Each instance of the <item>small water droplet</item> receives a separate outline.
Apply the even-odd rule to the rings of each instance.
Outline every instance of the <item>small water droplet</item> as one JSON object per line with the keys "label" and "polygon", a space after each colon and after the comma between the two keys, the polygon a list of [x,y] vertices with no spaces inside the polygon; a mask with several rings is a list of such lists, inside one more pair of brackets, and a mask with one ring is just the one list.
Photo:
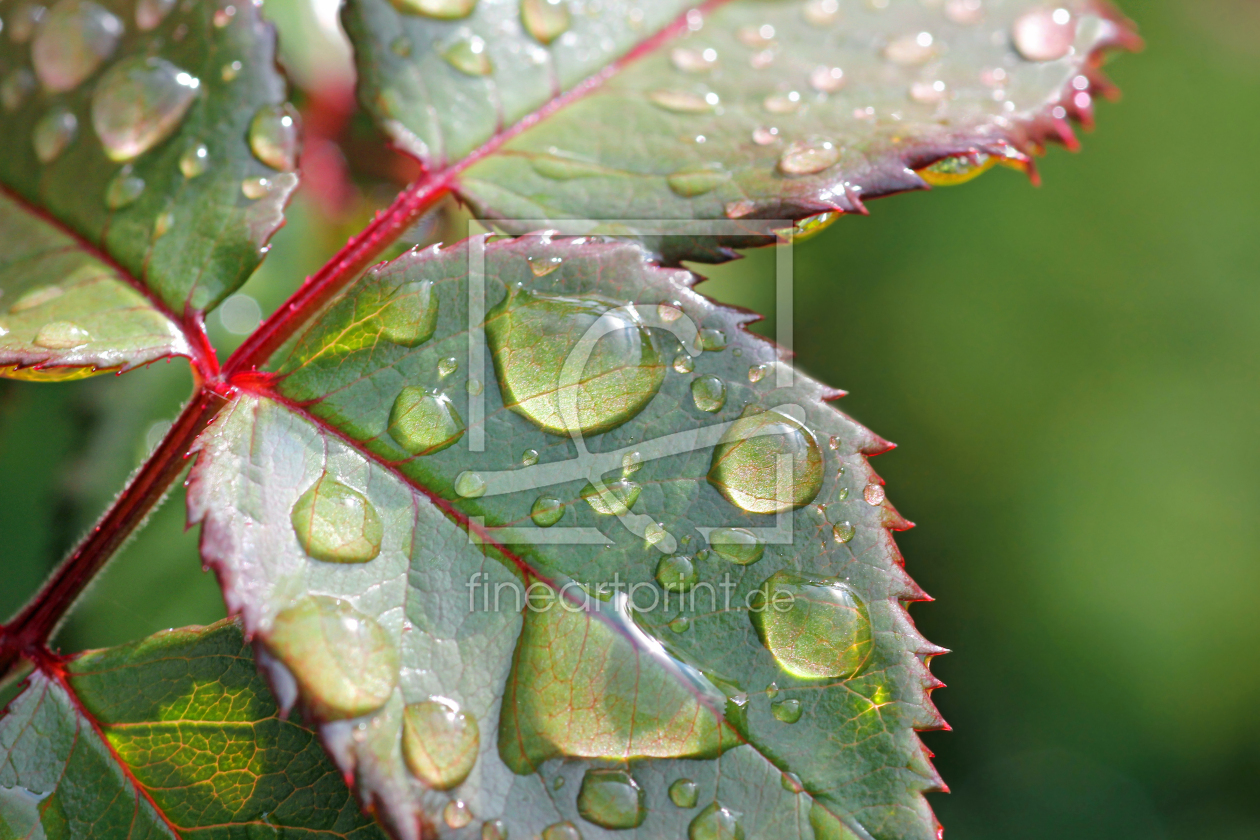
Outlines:
{"label": "small water droplet", "polygon": [[667,184],[674,193],[682,197],[691,198],[710,192],[730,179],[730,174],[718,162],[697,166],[688,166],[667,176]]}
{"label": "small water droplet", "polygon": [[527,449],[522,453],[521,462],[523,466],[527,467],[535,465],[539,462],[539,454],[537,450],[533,449]]}
{"label": "small water droplet", "polygon": [[135,11],[135,19],[137,27],[142,31],[151,31],[160,25],[175,5],[175,0],[138,0]]}
{"label": "small water droplet", "polygon": [[123,166],[107,185],[105,193],[105,204],[109,210],[118,210],[126,207],[133,203],[143,192],[145,188],[144,180],[133,174],[131,164]]}
{"label": "small water droplet", "polygon": [[363,494],[325,474],[299,497],[292,510],[291,521],[298,540],[307,554],[317,560],[334,563],[365,563],[378,556],[384,532],[381,520],[374,506]]}
{"label": "small water droplet", "polygon": [[471,14],[476,5],[477,0],[398,0],[399,7],[404,11],[429,17],[447,20],[463,18]]}
{"label": "small water droplet", "polygon": [[980,23],[984,18],[982,0],[947,0],[944,11],[947,18],[958,25],[974,25]]}
{"label": "small water droplet", "polygon": [[564,787],[565,783],[565,779],[563,776],[557,775],[554,780],[552,786],[554,791],[559,791]]}
{"label": "small water droplet", "polygon": [[559,822],[551,825],[545,828],[541,835],[541,840],[582,840],[582,835],[572,823],[568,822]]}
{"label": "small water droplet", "polygon": [[727,337],[723,330],[711,328],[702,328],[698,334],[698,342],[701,350],[711,352],[718,352],[724,350],[727,345]]}
{"label": "small water droplet", "polygon": [[614,769],[589,769],[585,773],[577,799],[578,812],[583,819],[602,827],[617,830],[635,828],[642,824],[647,814],[644,792],[628,772]]}
{"label": "small water droplet", "polygon": [[236,8],[232,5],[228,5],[215,10],[212,16],[213,25],[217,28],[224,28],[230,24],[235,17],[237,12]]}
{"label": "small water droplet", "polygon": [[689,557],[681,555],[669,555],[661,558],[657,565],[655,572],[655,579],[663,589],[673,592],[686,592],[693,588],[698,581],[698,573]]}
{"label": "small water droplet", "polygon": [[[850,521],[844,521],[833,526],[833,537],[836,543],[845,544],[851,541],[855,534],[855,527]],[[844,495],[847,497],[847,490]]]}
{"label": "small water droplet", "polygon": [[847,80],[841,67],[829,66],[820,66],[810,73],[810,84],[815,90],[826,93],[833,93],[843,88]]}
{"label": "small water droplet", "polygon": [[235,60],[223,65],[220,70],[220,76],[222,81],[226,82],[230,82],[235,80],[239,74],[243,65],[239,60]]}
{"label": "small water droplet", "polygon": [[710,532],[709,542],[715,554],[730,562],[746,566],[757,562],[762,558],[764,551],[764,543],[750,531],[742,528],[718,528]]}
{"label": "small water droplet", "polygon": [[643,461],[641,453],[637,451],[630,451],[623,454],[622,461],[622,477],[627,478],[635,473],[642,467]]}
{"label": "small water droplet", "polygon": [[396,289],[376,316],[383,337],[394,344],[409,348],[418,346],[430,340],[436,329],[439,305],[431,280],[409,282]]}
{"label": "small water droplet", "polygon": [[458,38],[448,45],[442,53],[443,58],[453,67],[466,75],[475,76],[487,76],[493,71],[493,66],[488,54],[487,44],[484,39],[476,34]]}
{"label": "small water droplet", "polygon": [[669,787],[668,792],[670,800],[676,807],[688,809],[696,807],[698,800],[698,790],[696,785],[692,780],[685,778],[676,779]]}
{"label": "small water droplet", "polygon": [[671,620],[667,625],[671,631],[677,634],[683,633],[689,630],[691,625],[691,620],[685,616],[680,616]]}
{"label": "small water droplet", "polygon": [[296,169],[300,126],[300,118],[296,109],[289,102],[282,105],[265,105],[257,111],[250,125],[248,139],[252,152],[260,161],[274,169],[287,172]]}
{"label": "small water droplet", "polygon": [[470,773],[477,759],[479,744],[479,729],[476,719],[463,711],[452,701],[439,697],[432,697],[426,701],[410,704],[404,710],[402,743],[404,760],[411,772],[429,787],[438,790],[448,790],[462,783]]}
{"label": "small water droplet", "polygon": [[740,200],[725,204],[724,212],[727,217],[731,219],[736,219],[743,218],[751,214],[756,208],[753,202],[746,200]]}
{"label": "small water droplet", "polygon": [[465,429],[464,423],[447,395],[439,393],[432,393],[418,387],[409,386],[402,389],[391,408],[388,430],[390,435],[402,449],[413,455],[426,456],[444,450],[455,443],[463,436]]}
{"label": "small water droplet", "polygon": [[266,197],[274,186],[270,179],[263,177],[253,177],[244,179],[241,183],[241,189],[244,196],[249,199],[254,200],[260,199]]}
{"label": "small water droplet", "polygon": [[710,96],[681,90],[655,90],[648,93],[649,100],[662,109],[675,113],[694,114],[707,113],[713,111],[717,103],[716,98],[710,101]]}
{"label": "small water droplet", "polygon": [[932,59],[936,54],[936,44],[934,36],[927,31],[904,35],[890,42],[884,49],[884,56],[893,63],[906,66],[923,64]]}
{"label": "small water droplet", "polygon": [[645,541],[648,546],[654,546],[662,542],[668,535],[662,523],[655,523],[650,523],[645,527],[644,534]]}
{"label": "small water droplet", "polygon": [[867,503],[873,506],[877,506],[885,502],[886,494],[884,486],[878,483],[873,482],[866,485],[863,491],[863,497]]}
{"label": "small water droplet", "polygon": [[657,309],[658,316],[664,323],[672,323],[678,320],[683,314],[680,303],[664,303],[658,304]]}
{"label": "small water droplet", "polygon": [[779,137],[778,129],[773,127],[758,126],[752,133],[752,140],[758,145],[768,145],[775,142]]}
{"label": "small water droplet", "polygon": [[691,389],[694,405],[699,409],[706,412],[714,413],[720,411],[726,403],[726,387],[724,382],[716,376],[710,375],[703,375],[695,379],[692,383]]}
{"label": "small water droplet", "polygon": [[532,520],[538,527],[551,527],[561,520],[565,511],[565,507],[559,499],[548,496],[540,496],[534,501],[530,515]]}
{"label": "small water droplet", "polygon": [[909,91],[910,98],[917,102],[924,104],[937,104],[945,100],[947,92],[946,84],[940,80],[916,81],[911,84]]}
{"label": "small water droplet", "polygon": [[670,51],[670,60],[674,67],[682,72],[693,73],[707,72],[715,67],[717,62],[717,52],[712,48],[701,48],[677,47]]}
{"label": "small water droplet", "polygon": [[390,47],[391,52],[401,58],[406,58],[411,55],[413,48],[413,44],[410,38],[401,35],[391,40]]}
{"label": "small water droplet", "polygon": [[750,618],[762,641],[784,669],[794,676],[809,679],[829,677],[847,678],[853,676],[865,662],[872,644],[871,627],[866,605],[848,585],[838,580],[811,577],[780,570],[766,580],[755,593],[751,603]]}
{"label": "small water droplet", "polygon": [[541,277],[546,276],[557,270],[562,264],[563,258],[556,256],[550,257],[530,257],[528,261],[531,272],[535,277]]}
{"label": "small water droplet", "polygon": [[694,359],[690,355],[684,354],[680,354],[675,357],[672,366],[676,372],[685,374],[690,373],[694,370]]}
{"label": "small water droplet", "polygon": [[701,811],[691,822],[688,829],[689,840],[744,840],[744,830],[740,819],[741,814],[714,802]]}
{"label": "small water droplet", "polygon": [[571,14],[566,0],[521,0],[521,18],[523,26],[535,39],[544,44],[549,44],[570,28],[571,22]]}
{"label": "small water droplet", "polygon": [[335,720],[357,717],[373,711],[383,705],[393,693],[399,674],[398,654],[385,630],[372,618],[356,610],[348,602],[322,595],[310,595],[276,615],[265,635],[267,646],[290,670],[299,686],[304,701],[320,720]]}
{"label": "small water droplet", "polygon": [[63,108],[56,108],[47,113],[37,121],[32,131],[32,143],[37,157],[41,163],[48,164],[57,158],[73,141],[77,133],[78,121],[74,114]]}
{"label": "small water droplet", "polygon": [[443,820],[449,828],[455,829],[459,829],[468,825],[472,819],[472,814],[465,802],[461,800],[454,800],[447,803],[443,810]]}
{"label": "small water droplet", "polygon": [[796,222],[791,229],[775,231],[781,236],[793,242],[802,242],[812,238],[820,233],[837,220],[841,214],[837,212],[830,211],[807,217]]}
{"label": "small water droplet", "polygon": [[1012,28],[1012,37],[1016,48],[1027,61],[1046,62],[1061,59],[1069,54],[1076,37],[1076,20],[1070,11],[1065,8],[1037,7],[1026,12],[1015,21]]}
{"label": "small water droplet", "polygon": [[466,381],[465,386],[466,392],[470,395],[475,396],[480,395],[483,391],[483,383],[478,379],[474,378],[470,378]]}
{"label": "small water droplet", "polygon": [[795,91],[784,93],[779,93],[768,96],[763,100],[763,107],[770,113],[782,115],[794,113],[801,107],[801,98],[799,92]]}
{"label": "small water droplet", "polygon": [[786,148],[778,162],[778,168],[782,173],[793,176],[813,174],[824,170],[836,164],[840,158],[840,148],[828,140],[795,141]]}
{"label": "small water droplet", "polygon": [[102,7],[88,0],[62,0],[52,6],[39,28],[31,47],[31,59],[36,75],[47,92],[54,93],[73,90],[92,75],[114,52],[124,29],[122,21]]}
{"label": "small water droplet", "polygon": [[111,160],[122,162],[131,160],[153,147],[173,133],[196,97],[200,86],[199,80],[162,58],[150,56],[122,59],[107,70],[95,87],[91,104],[91,115],[93,126]]}
{"label": "small water droplet", "polygon": [[803,15],[806,21],[815,26],[829,26],[835,23],[839,18],[839,0],[809,0],[804,4]]}
{"label": "small water droplet", "polygon": [[487,820],[482,826],[481,831],[481,840],[507,840],[508,836],[508,831],[503,821],[498,819]]}
{"label": "small water droplet", "polygon": [[764,363],[750,366],[748,373],[748,379],[750,383],[757,383],[761,381],[770,366]]}
{"label": "small water droplet", "polygon": [[641,485],[627,479],[618,480],[604,483],[604,491],[603,495],[589,482],[585,485],[580,494],[597,514],[622,516],[630,512],[641,493]]}
{"label": "small water droplet", "polygon": [[457,475],[454,485],[455,492],[460,496],[466,498],[477,498],[483,495],[486,489],[486,482],[481,475],[473,471],[463,471]]}
{"label": "small water droplet", "polygon": [[53,321],[42,326],[35,337],[33,343],[42,348],[53,350],[67,350],[77,348],[88,344],[92,339],[89,333],[77,325],[67,321]]}
{"label": "small water droplet", "polygon": [[208,150],[204,143],[194,142],[184,151],[179,160],[179,168],[185,178],[192,179],[204,173],[209,166],[209,157]]}
{"label": "small water droplet", "polygon": [[19,68],[6,75],[0,85],[0,103],[6,111],[11,113],[17,110],[36,87],[36,81],[32,72],[25,68]]}
{"label": "small water droplet", "polygon": [[776,31],[773,25],[767,24],[757,25],[752,24],[741,26],[736,32],[737,39],[746,46],[752,49],[760,49],[771,45],[775,37]]}
{"label": "small water droplet", "polygon": [[439,377],[444,379],[454,373],[458,370],[458,361],[453,355],[440,359],[437,366],[437,370]]}
{"label": "small water droplet", "polygon": [[[788,771],[781,776],[781,785],[784,790],[793,793],[801,793],[804,789],[803,783],[798,775]],[[824,836],[820,834],[816,834],[817,840],[827,840]]]}
{"label": "small water droplet", "polygon": [[788,724],[793,724],[800,720],[802,713],[800,701],[795,699],[783,699],[775,701],[771,705],[771,712],[774,717],[781,722]]}
{"label": "small water droplet", "polygon": [[837,488],[836,494],[836,498],[838,501],[842,501],[846,500],[849,496],[849,488],[842,486]]}
{"label": "small water droplet", "polygon": [[172,211],[168,210],[159,214],[155,220],[154,225],[154,238],[159,238],[169,231],[174,221],[174,215]]}
{"label": "small water droplet", "polygon": [[[724,434],[713,454],[708,480],[727,500],[744,510],[755,513],[778,513],[805,506],[818,495],[823,483],[823,457],[813,433],[796,420],[773,410],[743,415]],[[791,475],[779,477],[779,461],[785,457],[791,460]]]}

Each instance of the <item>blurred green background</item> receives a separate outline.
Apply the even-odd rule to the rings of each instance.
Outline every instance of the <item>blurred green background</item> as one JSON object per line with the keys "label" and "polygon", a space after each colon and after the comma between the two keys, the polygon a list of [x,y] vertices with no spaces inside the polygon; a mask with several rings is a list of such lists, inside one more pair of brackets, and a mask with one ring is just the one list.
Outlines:
{"label": "blurred green background", "polygon": [[[1260,238],[1260,168],[1254,160],[1260,129],[1260,9],[1254,0],[1131,0],[1124,9],[1140,23],[1149,50],[1110,67],[1126,99],[1100,108],[1098,129],[1077,157],[1055,149],[1040,163],[1045,185],[1035,190],[1018,174],[998,170],[966,186],[876,202],[870,218],[846,218],[796,250],[796,347],[803,369],[852,393],[839,406],[901,447],[876,461],[894,502],[919,527],[899,537],[909,571],[939,602],[912,608],[927,637],[956,651],[933,668],[950,686],[934,696],[955,731],[924,736],[953,792],[932,801],[953,840],[1072,838],[1260,839],[1260,607]],[[95,517],[173,417],[192,384],[183,365],[160,364],[125,376],[59,385],[0,382],[0,520],[5,570],[0,612],[12,612]],[[167,626],[212,621],[224,612],[215,582],[199,570],[195,532],[183,531],[182,498],[168,503],[99,580],[58,638],[66,651],[126,641]],[[209,320],[221,349],[266,311],[320,263],[389,190],[364,182],[363,204],[332,219],[309,194],[298,199],[268,261],[233,308]],[[295,79],[308,93],[346,85],[344,65],[328,60],[329,3],[267,0]],[[772,315],[772,254],[760,252],[710,273],[704,292]]]}

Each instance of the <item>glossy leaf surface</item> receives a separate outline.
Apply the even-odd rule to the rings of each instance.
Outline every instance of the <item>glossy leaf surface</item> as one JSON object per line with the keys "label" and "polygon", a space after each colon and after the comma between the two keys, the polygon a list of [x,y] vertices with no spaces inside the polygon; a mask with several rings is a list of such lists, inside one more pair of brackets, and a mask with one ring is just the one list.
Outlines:
{"label": "glossy leaf surface", "polygon": [[37,670],[0,719],[0,831],[5,837],[210,838],[273,836],[296,832],[311,838],[380,838],[379,829],[361,812],[310,730],[278,716],[270,692],[256,670],[238,623],[227,621],[210,627],[168,631],[131,645],[88,653],[66,663],[63,672]]}
{"label": "glossy leaf surface", "polygon": [[[637,244],[526,237],[414,251],[372,272],[312,321],[263,385],[241,395],[203,436],[190,488],[190,519],[203,525],[203,555],[221,574],[229,604],[262,639],[282,701],[316,711],[332,753],[394,833],[414,838],[418,823],[456,837],[499,819],[511,836],[534,836],[569,822],[588,838],[633,829],[638,837],[718,837],[728,817],[749,837],[822,837],[929,838],[936,826],[920,794],[940,785],[913,730],[940,726],[924,661],[940,651],[917,635],[901,603],[925,597],[904,572],[889,530],[904,526],[863,457],[888,445],[823,402],[835,395],[776,360],[774,347],[740,329],[745,316],[720,308],[690,290],[691,274],[657,267]],[[695,785],[698,807],[675,805],[668,789],[681,778]],[[626,770],[635,784],[609,788],[597,770]],[[766,599],[786,609],[753,621],[756,604]],[[712,381],[722,400],[696,398],[696,383]],[[679,587],[697,595],[680,607]]]}

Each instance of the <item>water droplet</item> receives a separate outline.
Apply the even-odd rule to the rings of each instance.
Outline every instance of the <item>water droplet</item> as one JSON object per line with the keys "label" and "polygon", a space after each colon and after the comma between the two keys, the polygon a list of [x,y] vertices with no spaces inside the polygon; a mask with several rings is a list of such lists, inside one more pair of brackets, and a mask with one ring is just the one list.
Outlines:
{"label": "water droplet", "polygon": [[443,820],[449,828],[456,829],[462,828],[468,825],[472,819],[472,815],[467,805],[461,800],[455,800],[447,803],[443,810]]}
{"label": "water droplet", "polygon": [[801,107],[801,98],[799,92],[793,91],[785,93],[773,94],[763,99],[763,107],[770,113],[782,115],[796,112]]}
{"label": "water droplet", "polygon": [[642,824],[647,814],[644,792],[628,772],[614,769],[589,769],[585,773],[577,799],[578,812],[582,818],[596,825],[615,830],[635,828]]}
{"label": "water droplet", "polygon": [[603,484],[605,492],[602,494],[589,482],[585,485],[580,494],[597,514],[622,516],[630,512],[641,493],[641,485],[627,479],[620,479]]}
{"label": "water droplet", "polygon": [[481,840],[507,840],[508,836],[508,831],[503,821],[498,819],[492,819],[483,824],[481,830]]}
{"label": "water droplet", "polygon": [[667,184],[674,193],[680,196],[688,198],[706,194],[729,180],[730,174],[720,164],[712,163],[699,166],[690,166],[676,171],[667,177]]}
{"label": "water droplet", "polygon": [[813,215],[797,221],[792,228],[786,231],[782,230],[777,231],[778,234],[791,241],[797,243],[805,241],[819,234],[837,220],[841,214],[837,212],[830,211]]}
{"label": "water droplet", "polygon": [[413,49],[413,44],[411,40],[405,36],[400,35],[392,40],[390,44],[390,51],[401,58],[405,58],[410,57]]}
{"label": "water droplet", "polygon": [[473,10],[476,5],[477,0],[397,0],[399,7],[404,11],[429,17],[448,20],[467,17]]}
{"label": "water droplet", "polygon": [[169,231],[174,221],[174,216],[172,211],[168,210],[159,214],[155,220],[154,225],[154,238],[159,238]]}
{"label": "water droplet", "polygon": [[261,107],[256,113],[250,125],[248,139],[252,151],[259,160],[271,168],[287,172],[296,169],[300,127],[300,118],[296,109],[289,102],[282,105],[269,105]]}
{"label": "water droplet", "polygon": [[839,147],[829,140],[795,141],[786,148],[778,162],[779,171],[787,175],[805,175],[817,173],[834,165],[839,161],[841,152]]}
{"label": "water droplet", "polygon": [[192,179],[204,173],[208,167],[209,161],[208,150],[204,143],[194,142],[184,151],[179,160],[179,168],[185,178]]}
{"label": "water droplet", "polygon": [[836,495],[836,501],[843,501],[847,499],[849,495],[849,488],[841,486],[837,488]]}
{"label": "water droplet", "polygon": [[457,39],[444,49],[442,55],[450,65],[464,74],[472,76],[487,76],[493,71],[493,66],[488,54],[486,42],[478,35],[469,35]]}
{"label": "water droplet", "polygon": [[718,528],[710,532],[709,541],[713,551],[719,556],[730,562],[746,566],[757,562],[763,557],[764,545],[751,531],[741,528]]}
{"label": "water droplet", "polygon": [[723,381],[714,375],[703,375],[695,379],[692,383],[691,389],[694,405],[699,409],[706,412],[714,413],[720,411],[726,403],[726,387]]}
{"label": "water droplet", "polygon": [[222,81],[226,82],[230,82],[235,80],[239,74],[243,65],[238,59],[222,66],[220,70],[220,76]]}
{"label": "water droplet", "polygon": [[715,801],[701,811],[690,824],[688,830],[689,840],[744,840],[744,831],[740,818],[741,814],[730,810]]}
{"label": "water droplet", "polygon": [[866,485],[863,491],[863,496],[866,502],[872,506],[877,506],[882,504],[885,500],[886,494],[884,486],[878,483],[873,482]]}
{"label": "water droplet", "polygon": [[40,286],[28,290],[19,297],[9,308],[10,314],[16,314],[40,306],[61,296],[64,292],[62,288],[55,286]]}
{"label": "water droplet", "polygon": [[707,328],[699,330],[698,337],[698,341],[701,351],[718,352],[725,349],[727,345],[727,338],[725,332],[719,329]]}
{"label": "water droplet", "polygon": [[164,59],[151,56],[127,58],[119,61],[106,71],[97,84],[91,102],[92,124],[110,159],[121,162],[131,160],[153,147],[173,133],[196,97],[200,86],[199,80]]}
{"label": "water droplet", "polygon": [[42,326],[35,337],[33,343],[37,346],[52,350],[68,350],[83,346],[89,343],[92,339],[89,333],[77,325],[67,321],[53,321]]}
{"label": "water droplet", "polygon": [[237,10],[233,5],[228,5],[215,10],[212,17],[213,25],[217,28],[224,28],[230,24],[235,17]]}
{"label": "water droplet", "polygon": [[432,281],[416,281],[404,284],[394,291],[377,315],[382,336],[393,343],[405,347],[416,347],[430,340],[435,332],[439,308]]}
{"label": "water droplet", "polygon": [[803,9],[803,15],[806,21],[816,26],[829,26],[835,23],[839,18],[839,0],[808,0]]}
{"label": "water droplet", "polygon": [[175,0],[138,0],[135,11],[135,19],[137,27],[142,31],[150,31],[159,26],[175,5]]}
{"label": "water droplet", "polygon": [[539,454],[537,450],[533,449],[527,449],[522,453],[521,464],[526,467],[536,465],[539,461]]}
{"label": "water droplet", "polygon": [[793,724],[800,720],[802,713],[800,701],[795,699],[783,699],[775,701],[771,705],[771,711],[773,716],[778,720],[787,724]]}
{"label": "water droplet", "polygon": [[438,363],[437,370],[440,378],[444,379],[454,373],[458,370],[458,360],[453,356],[443,357]]}
{"label": "water droplet", "polygon": [[665,377],[665,369],[651,336],[636,311],[597,297],[578,298],[541,295],[513,286],[505,300],[492,309],[487,318],[486,333],[505,406],[547,431],[557,434],[597,434],[619,426],[641,412],[655,396]]}
{"label": "water droplet", "polygon": [[695,807],[698,801],[698,790],[696,785],[692,780],[685,778],[676,779],[669,787],[668,794],[671,801],[676,807],[688,809]]}
{"label": "water droplet", "polygon": [[54,93],[73,90],[92,75],[114,52],[124,29],[122,21],[102,7],[88,0],[60,0],[48,12],[31,46],[31,59],[36,75],[47,92]]}
{"label": "water droplet", "polygon": [[980,23],[984,18],[982,0],[947,0],[944,11],[947,18],[958,25],[974,25]]}
{"label": "water droplet", "polygon": [[685,616],[679,616],[670,621],[667,625],[672,632],[679,634],[683,633],[690,629],[691,623],[690,619]]}
{"label": "water droplet", "polygon": [[825,93],[833,93],[843,88],[847,80],[843,71],[840,67],[820,66],[810,73],[810,84],[815,90]]}
{"label": "water droplet", "polygon": [[431,789],[448,790],[462,783],[470,773],[478,757],[479,741],[479,728],[475,718],[459,709],[458,705],[444,698],[433,697],[428,700],[408,705],[404,711],[402,745],[404,758],[410,771]]}
{"label": "water droplet", "polygon": [[262,177],[251,177],[243,180],[241,184],[241,189],[244,196],[249,199],[254,200],[263,198],[269,194],[273,186],[272,180]]}
{"label": "water droplet", "polygon": [[[833,537],[836,543],[845,544],[851,541],[855,534],[855,527],[850,521],[844,521],[833,526]],[[847,498],[847,491],[845,494]]]}
{"label": "water droplet", "polygon": [[432,393],[418,387],[409,386],[402,389],[391,408],[388,430],[390,435],[402,449],[413,455],[430,455],[448,448],[463,436],[465,429],[464,423],[447,395],[439,393]]}
{"label": "water droplet", "polygon": [[544,44],[549,44],[570,28],[571,16],[566,0],[521,0],[521,18],[523,26],[535,39]]}
{"label": "water droplet", "polygon": [[379,555],[384,530],[380,517],[372,503],[360,492],[332,478],[325,474],[297,499],[291,514],[291,521],[298,540],[307,554],[316,560],[335,563],[361,563],[370,561]]}
{"label": "water droplet", "polygon": [[947,91],[946,84],[940,80],[932,81],[917,81],[911,84],[909,91],[910,98],[917,102],[924,104],[937,104],[945,100]]}
{"label": "water droplet", "polygon": [[681,90],[655,90],[648,94],[649,100],[662,109],[675,113],[696,114],[707,113],[713,111],[717,103],[715,96],[711,102],[709,96]]}
{"label": "water droplet", "polygon": [[[744,510],[755,513],[777,513],[801,507],[812,502],[823,485],[823,457],[813,433],[793,418],[771,411],[744,415],[732,424],[714,450],[708,480],[727,500]],[[779,475],[780,461],[785,458],[791,461],[791,475]]]}
{"label": "water droplet", "polygon": [[74,114],[62,108],[57,108],[45,114],[37,121],[32,131],[32,143],[37,157],[41,163],[48,164],[57,158],[73,141],[77,133],[78,121]]}
{"label": "water droplet", "polygon": [[1012,36],[1016,48],[1024,58],[1030,61],[1044,62],[1057,60],[1069,55],[1076,36],[1076,20],[1069,10],[1063,8],[1037,7],[1024,13],[1013,23]]}
{"label": "water droplet", "polygon": [[936,53],[935,37],[930,33],[926,32],[920,32],[905,35],[890,42],[884,49],[884,54],[886,58],[896,64],[903,65],[916,65],[923,64],[932,59]]}
{"label": "water droplet", "polygon": [[468,394],[474,396],[480,395],[483,390],[483,383],[479,380],[475,378],[469,378],[465,384],[465,388]]}
{"label": "water droplet", "polygon": [[650,523],[645,527],[644,534],[645,541],[648,546],[655,546],[667,537],[668,533],[664,528],[663,523]]}
{"label": "water droplet", "polygon": [[627,478],[635,473],[642,467],[643,461],[642,455],[637,451],[630,451],[623,454],[622,461],[622,477]]}
{"label": "water droplet", "polygon": [[756,208],[752,201],[745,200],[741,200],[727,203],[724,209],[725,214],[728,218],[737,219],[745,217],[751,214]]}
{"label": "water droplet", "polygon": [[761,639],[784,670],[795,676],[808,679],[830,677],[849,678],[864,665],[872,645],[871,627],[866,605],[848,585],[838,580],[810,577],[780,570],[766,580],[754,595],[749,616]]}
{"label": "water droplet", "polygon": [[118,210],[130,205],[142,194],[146,186],[144,180],[133,174],[131,164],[123,166],[107,185],[105,193],[105,204],[109,210]]}
{"label": "water droplet", "polygon": [[6,75],[0,85],[0,102],[6,111],[11,113],[18,109],[36,86],[36,81],[32,72],[25,68],[19,68]]}
{"label": "water droplet", "polygon": [[[752,136],[753,141],[758,145],[768,145],[776,141],[779,133],[777,128],[760,126],[754,129]],[[749,203],[749,208],[751,212],[751,203]]]}
{"label": "water droplet", "polygon": [[565,783],[565,777],[558,775],[555,778],[552,786],[554,791],[559,791],[564,787]]}
{"label": "water droplet", "polygon": [[690,355],[684,354],[678,354],[673,361],[673,367],[676,372],[685,374],[690,373],[694,370],[694,359]]}
{"label": "water droplet", "polygon": [[776,33],[775,27],[769,24],[755,25],[742,25],[736,32],[737,39],[746,46],[752,49],[760,49],[771,45]]}
{"label": "water droplet", "polygon": [[748,379],[750,383],[757,383],[761,381],[770,366],[763,363],[750,366],[748,373]]}
{"label": "water droplet", "polygon": [[268,647],[291,671],[307,704],[321,720],[352,719],[381,707],[394,691],[399,673],[398,654],[387,633],[376,621],[353,608],[348,602],[321,595],[307,596],[275,616],[265,638]]}
{"label": "water droplet", "polygon": [[486,489],[486,482],[480,474],[472,471],[463,471],[457,475],[454,485],[455,492],[460,496],[466,498],[477,498],[483,495]]}
{"label": "water droplet", "polygon": [[539,496],[532,505],[530,516],[534,523],[540,527],[551,527],[561,520],[564,514],[565,508],[562,502],[557,498],[546,496]]}
{"label": "water droplet", "polygon": [[541,840],[582,840],[582,835],[572,823],[568,822],[559,822],[551,825],[545,828],[541,835]]}
{"label": "water droplet", "polygon": [[671,555],[660,558],[655,571],[655,579],[663,589],[673,592],[686,592],[693,588],[698,581],[698,573],[689,557],[681,555]]}
{"label": "water droplet", "polygon": [[[792,793],[801,793],[804,789],[803,783],[798,775],[789,771],[781,776],[781,787],[785,790]],[[816,835],[816,840],[823,840],[822,835]]]}
{"label": "water droplet", "polygon": [[715,67],[717,62],[717,51],[711,48],[700,48],[678,47],[670,51],[670,60],[674,67],[682,72],[693,73],[707,72]]}
{"label": "water droplet", "polygon": [[559,268],[562,263],[562,258],[557,256],[550,257],[530,257],[528,260],[531,272],[536,277],[540,277],[547,276]]}

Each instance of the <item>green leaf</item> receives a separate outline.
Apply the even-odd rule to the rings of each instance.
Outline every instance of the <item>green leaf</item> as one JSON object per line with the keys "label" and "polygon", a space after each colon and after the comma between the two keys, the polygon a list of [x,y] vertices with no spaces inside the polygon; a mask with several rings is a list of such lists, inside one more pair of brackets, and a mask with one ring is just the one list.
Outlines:
{"label": "green leaf", "polygon": [[87,653],[64,664],[36,670],[0,721],[0,834],[6,837],[232,837],[277,836],[295,831],[312,838],[378,838],[380,830],[361,812],[309,729],[278,716],[270,693],[258,674],[238,623],[227,621],[208,627],[168,631],[130,645]]}
{"label": "green leaf", "polygon": [[[176,4],[159,0],[141,2],[61,0],[47,8],[31,3],[6,4],[0,50],[0,243],[5,251],[0,277],[5,306],[0,364],[79,368],[81,373],[134,366],[165,356],[191,353],[172,325],[211,307],[241,285],[261,260],[267,239],[282,222],[281,210],[295,185],[296,126],[281,108],[285,86],[273,63],[273,36],[253,5]],[[15,312],[22,295],[59,292],[58,300]]]}
{"label": "green leaf", "polygon": [[[266,665],[285,705],[301,702],[359,792],[398,837],[417,837],[417,820],[453,837],[470,819],[517,837],[564,838],[570,823],[589,839],[636,826],[637,837],[790,837],[933,838],[937,828],[921,793],[941,786],[914,731],[943,725],[926,693],[937,685],[924,664],[939,651],[915,632],[902,604],[925,597],[905,573],[889,530],[905,527],[864,458],[889,445],[824,403],[837,395],[777,360],[775,347],[740,328],[751,317],[719,307],[692,291],[689,272],[658,268],[639,245],[543,236],[414,251],[373,271],[319,314],[267,374],[255,379],[202,436],[189,490],[190,520],[203,524],[202,555],[220,574],[228,605],[262,641]],[[753,620],[758,603],[791,607]]]}

